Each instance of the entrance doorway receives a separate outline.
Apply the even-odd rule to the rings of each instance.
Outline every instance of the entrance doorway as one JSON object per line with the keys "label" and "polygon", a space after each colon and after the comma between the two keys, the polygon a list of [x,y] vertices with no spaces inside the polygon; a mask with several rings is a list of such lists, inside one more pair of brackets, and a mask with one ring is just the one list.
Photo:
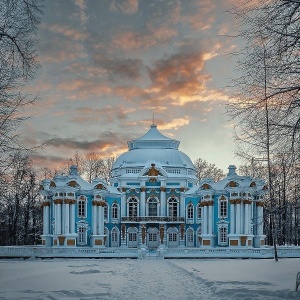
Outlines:
{"label": "entrance doorway", "polygon": [[159,240],[158,229],[155,227],[149,227],[147,231],[147,247],[150,248],[158,248],[159,246]]}

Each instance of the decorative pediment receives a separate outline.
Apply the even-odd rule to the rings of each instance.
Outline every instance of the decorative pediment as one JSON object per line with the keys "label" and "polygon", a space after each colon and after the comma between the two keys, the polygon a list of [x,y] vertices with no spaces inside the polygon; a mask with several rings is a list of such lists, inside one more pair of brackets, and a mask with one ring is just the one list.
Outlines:
{"label": "decorative pediment", "polygon": [[79,187],[79,184],[75,181],[73,180],[69,182],[68,181],[67,186],[71,187],[75,187],[73,188],[78,187]]}
{"label": "decorative pediment", "polygon": [[156,167],[155,169],[155,164],[151,164],[151,167],[148,171],[146,175],[151,176],[160,176],[158,175],[162,176],[162,175],[158,169]]}
{"label": "decorative pediment", "polygon": [[254,181],[250,183],[250,187],[256,187],[256,183]]}
{"label": "decorative pediment", "polygon": [[56,185],[54,181],[51,181],[50,186],[51,187],[56,187]]}
{"label": "decorative pediment", "polygon": [[237,182],[233,181],[231,181],[225,186],[228,187],[238,187],[239,186]]}
{"label": "decorative pediment", "polygon": [[107,190],[107,189],[104,184],[100,183],[98,184],[93,188],[96,189],[103,190]]}
{"label": "decorative pediment", "polygon": [[212,188],[209,184],[205,183],[201,186],[201,189],[206,190],[207,189],[211,189]]}

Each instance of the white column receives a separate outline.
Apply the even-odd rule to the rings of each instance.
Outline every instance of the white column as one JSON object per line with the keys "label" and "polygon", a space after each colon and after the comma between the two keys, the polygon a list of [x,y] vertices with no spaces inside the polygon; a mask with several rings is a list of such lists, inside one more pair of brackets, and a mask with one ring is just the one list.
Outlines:
{"label": "white column", "polygon": [[98,221],[97,216],[97,207],[96,203],[93,203],[92,210],[92,234],[95,235],[97,234],[97,225]]}
{"label": "white column", "polygon": [[241,231],[240,221],[241,223],[241,200],[237,200],[236,209],[236,234],[240,234],[241,233],[240,229]]}
{"label": "white column", "polygon": [[212,234],[213,217],[213,205],[209,205],[208,208],[208,234]]}
{"label": "white column", "polygon": [[244,231],[245,235],[248,235],[249,233],[249,222],[250,224],[249,215],[249,206],[250,206],[248,201],[244,201],[244,210],[245,214],[244,223]]}
{"label": "white column", "polygon": [[61,206],[62,200],[56,200],[54,201],[55,205],[55,233],[57,234],[61,234],[61,228],[62,230],[61,223],[61,218],[62,220],[61,211]]}
{"label": "white column", "polygon": [[126,215],[126,196],[125,191],[123,195],[122,193],[121,202],[121,217],[125,217]]}
{"label": "white column", "polygon": [[241,201],[240,208],[241,206],[240,221],[240,233],[244,233],[245,229],[244,227],[245,221],[245,206],[243,201]]}
{"label": "white column", "polygon": [[161,199],[160,214],[158,215],[162,216],[166,216],[166,191],[165,182],[163,181],[161,181],[160,196]]}
{"label": "white column", "polygon": [[64,234],[69,234],[69,220],[70,222],[69,213],[69,200],[66,199],[64,202],[64,217],[63,215],[64,221]]}
{"label": "white column", "polygon": [[202,234],[207,234],[207,227],[208,213],[207,206],[206,204],[203,208],[203,215],[202,220],[203,218],[202,229]]}
{"label": "white column", "polygon": [[74,200],[72,200],[69,207],[70,215],[70,221],[69,219],[70,227],[70,234],[74,234],[75,232],[75,205],[76,201]]}
{"label": "white column", "polygon": [[185,199],[181,194],[180,196],[180,217],[184,217],[185,219]]}
{"label": "white column", "polygon": [[43,211],[43,233],[44,235],[48,235],[49,233],[49,228],[50,212],[50,204],[51,203],[47,202],[45,204],[44,202]]}
{"label": "white column", "polygon": [[141,181],[140,194],[140,211],[139,215],[142,216],[146,216],[146,191],[145,182],[143,181]]}
{"label": "white column", "polygon": [[103,235],[104,233],[104,206],[100,205],[99,207],[98,205],[98,218],[99,216],[98,220],[99,224],[98,222],[98,228],[99,232],[98,233],[99,235]]}
{"label": "white column", "polygon": [[256,207],[257,205],[257,235],[263,235],[263,207],[262,203],[258,202],[257,201]]}
{"label": "white column", "polygon": [[234,234],[235,232],[235,217],[236,219],[235,212],[235,203],[234,205],[233,200],[230,200],[230,234]]}

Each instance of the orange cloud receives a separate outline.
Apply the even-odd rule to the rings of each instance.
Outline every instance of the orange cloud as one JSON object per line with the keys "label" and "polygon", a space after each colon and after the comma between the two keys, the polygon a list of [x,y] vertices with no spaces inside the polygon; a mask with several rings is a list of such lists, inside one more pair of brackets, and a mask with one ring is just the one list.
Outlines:
{"label": "orange cloud", "polygon": [[47,24],[47,27],[44,23],[43,25],[42,23],[41,28],[46,29],[54,33],[57,33],[62,35],[73,40],[85,40],[88,36],[88,34],[84,32],[79,31],[64,25],[58,24]]}

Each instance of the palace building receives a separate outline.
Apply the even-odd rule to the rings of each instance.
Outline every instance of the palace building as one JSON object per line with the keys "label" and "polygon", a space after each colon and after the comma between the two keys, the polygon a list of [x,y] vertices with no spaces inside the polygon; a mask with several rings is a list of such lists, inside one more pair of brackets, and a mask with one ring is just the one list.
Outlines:
{"label": "palace building", "polygon": [[144,136],[128,142],[128,151],[119,156],[113,166],[110,186],[104,180],[96,178],[92,182],[88,182],[78,175],[76,166],[71,167],[68,175],[57,175],[51,180],[47,179],[42,181],[40,189],[43,208],[43,229],[42,242],[44,246],[77,247],[113,247],[154,249],[159,248],[190,247],[263,247],[265,238],[263,231],[263,214],[264,196],[268,190],[263,180],[237,175],[235,166],[231,165],[226,178],[216,182],[207,177],[198,182],[195,169],[190,158],[178,149],[180,142],[161,134],[153,123],[150,129]]}

